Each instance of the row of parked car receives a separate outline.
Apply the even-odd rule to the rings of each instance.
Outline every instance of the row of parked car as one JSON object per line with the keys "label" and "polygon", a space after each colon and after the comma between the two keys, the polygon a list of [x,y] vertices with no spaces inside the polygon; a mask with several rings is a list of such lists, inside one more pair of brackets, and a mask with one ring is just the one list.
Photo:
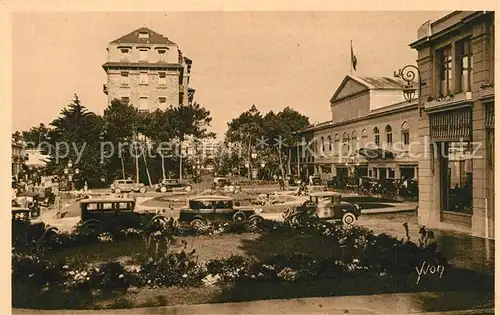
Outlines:
{"label": "row of parked car", "polygon": [[[79,201],[81,219],[83,231],[89,234],[97,235],[103,232],[115,229],[137,228],[145,225],[165,224],[170,220],[159,211],[143,212],[136,210],[136,199],[132,197],[102,197],[100,198],[87,198]],[[252,206],[241,206],[238,201],[231,197],[218,195],[201,195],[188,198],[185,206],[181,208],[178,221],[200,227],[211,221],[232,221],[243,224],[258,225],[265,219],[261,216],[262,209]],[[361,214],[360,206],[342,201],[341,195],[333,192],[316,192],[310,194],[309,199],[302,204],[292,208],[287,211],[292,221],[299,222],[313,217],[320,219],[340,221],[347,225],[353,224]],[[57,237],[58,231],[56,227],[47,226],[42,222],[33,217],[30,210],[17,207],[12,207],[12,218],[13,242],[24,245],[41,242],[50,241]]]}
{"label": "row of parked car", "polygon": [[[159,183],[153,186],[154,190],[158,192],[165,192],[180,191],[191,192],[192,188],[191,184],[186,181],[182,181],[178,179],[164,179]],[[111,185],[111,189],[112,193],[120,193],[137,192],[144,193],[147,191],[147,187],[142,183],[138,183],[132,180],[128,179],[123,179],[119,180],[115,180]]]}

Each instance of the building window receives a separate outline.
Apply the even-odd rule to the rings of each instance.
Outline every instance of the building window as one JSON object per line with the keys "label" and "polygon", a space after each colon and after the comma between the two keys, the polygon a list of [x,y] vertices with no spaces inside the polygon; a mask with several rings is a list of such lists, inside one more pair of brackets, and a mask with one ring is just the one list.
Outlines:
{"label": "building window", "polygon": [[164,86],[166,85],[166,73],[164,72],[160,72],[158,73],[159,77],[158,80],[158,84]]}
{"label": "building window", "polygon": [[393,169],[388,169],[388,178],[395,179],[395,170]]}
{"label": "building window", "polygon": [[161,103],[163,106],[166,102],[166,97],[158,97],[158,101],[160,105]]}
{"label": "building window", "polygon": [[161,62],[165,62],[166,60],[166,50],[158,50],[158,61]]}
{"label": "building window", "polygon": [[456,43],[457,54],[460,58],[460,62],[459,64],[460,68],[458,74],[459,76],[458,81],[461,83],[459,92],[471,92],[471,86],[472,72],[473,62],[471,50],[471,42],[469,38],[467,38]]}
{"label": "building window", "polygon": [[409,145],[410,142],[409,125],[406,121],[404,123],[403,121],[401,128],[402,140],[403,144],[405,147]]}
{"label": "building window", "polygon": [[321,137],[321,146],[320,151],[323,152],[325,151],[325,141],[324,137]]}
{"label": "building window", "polygon": [[385,127],[386,141],[388,145],[392,145],[392,129],[390,125],[388,125]]}
{"label": "building window", "polygon": [[439,96],[442,97],[446,96],[452,92],[453,84],[452,78],[453,80],[452,72],[453,70],[452,65],[451,46],[447,46],[443,48],[436,51],[437,61],[438,61],[439,89]]}
{"label": "building window", "polygon": [[349,135],[345,132],[343,135],[343,143],[348,143],[349,139]]}
{"label": "building window", "polygon": [[141,72],[140,75],[140,84],[143,85],[147,85],[148,83],[148,73],[146,72]]}
{"label": "building window", "polygon": [[149,37],[149,33],[147,32],[140,32],[139,34],[139,38],[142,39],[148,39]]}
{"label": "building window", "polygon": [[332,151],[332,137],[329,135],[327,138],[329,151]]}
{"label": "building window", "polygon": [[147,50],[145,49],[141,49],[139,50],[140,56],[140,61],[144,62],[147,61]]}
{"label": "building window", "polygon": [[343,154],[346,155],[348,154],[350,148],[349,145],[349,141],[350,139],[348,133],[345,132],[343,135]]}
{"label": "building window", "polygon": [[374,137],[374,141],[376,146],[380,146],[380,135],[379,130],[376,126],[373,130]]}
{"label": "building window", "polygon": [[121,60],[124,61],[128,61],[129,59],[129,49],[121,49]]}
{"label": "building window", "polygon": [[124,86],[128,86],[129,84],[129,73],[127,72],[121,72],[121,85]]}
{"label": "building window", "polygon": [[357,140],[358,142],[357,135],[356,131],[353,131],[351,136],[352,148],[358,149],[358,145]]}
{"label": "building window", "polygon": [[122,96],[124,97],[121,97],[121,102],[124,104],[128,105],[130,100],[130,98],[126,96]]}
{"label": "building window", "polygon": [[443,151],[440,158],[441,162],[440,172],[441,182],[442,210],[470,214],[472,213],[472,156],[469,143],[463,142],[441,142],[442,147],[440,151]]}
{"label": "building window", "polygon": [[149,110],[148,101],[148,97],[140,97],[140,101],[139,108],[140,111],[147,111]]}

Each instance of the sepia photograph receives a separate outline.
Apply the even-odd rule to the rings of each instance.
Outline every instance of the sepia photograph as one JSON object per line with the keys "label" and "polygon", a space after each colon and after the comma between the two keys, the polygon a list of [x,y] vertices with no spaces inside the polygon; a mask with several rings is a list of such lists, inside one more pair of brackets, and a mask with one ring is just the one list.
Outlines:
{"label": "sepia photograph", "polygon": [[291,10],[273,11],[170,11],[166,9],[147,11],[15,11],[10,17],[12,122],[7,135],[11,138],[11,217],[10,302],[14,314],[495,314],[495,165],[494,115],[495,12],[478,10],[376,11]]}

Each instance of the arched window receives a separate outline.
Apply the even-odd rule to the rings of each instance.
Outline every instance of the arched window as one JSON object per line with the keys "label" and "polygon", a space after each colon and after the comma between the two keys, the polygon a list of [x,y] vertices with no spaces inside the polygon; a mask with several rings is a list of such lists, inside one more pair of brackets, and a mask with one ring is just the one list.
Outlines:
{"label": "arched window", "polygon": [[358,142],[357,135],[356,131],[353,131],[351,135],[352,148],[357,149]]}
{"label": "arched window", "polygon": [[380,146],[380,135],[379,130],[376,126],[373,130],[374,137],[374,141],[376,146]]}
{"label": "arched window", "polygon": [[336,156],[341,148],[340,147],[340,139],[339,134],[335,134],[334,139],[334,149],[335,153],[334,153]]}
{"label": "arched window", "polygon": [[324,137],[321,137],[321,146],[320,151],[323,152],[325,151],[325,141]]}
{"label": "arched window", "polygon": [[387,144],[392,145],[392,129],[390,125],[387,125],[385,128],[386,140]]}
{"label": "arched window", "polygon": [[328,150],[331,151],[332,151],[332,138],[330,134],[327,138],[328,146]]}
{"label": "arched window", "polygon": [[401,126],[402,141],[405,146],[409,145],[410,140],[410,136],[409,131],[410,133],[410,128],[409,124],[405,121],[404,121]]}
{"label": "arched window", "polygon": [[347,132],[346,131],[343,135],[343,142],[346,143],[349,141],[349,136]]}
{"label": "arched window", "polygon": [[362,138],[367,138],[368,136],[366,129],[363,129],[361,135]]}

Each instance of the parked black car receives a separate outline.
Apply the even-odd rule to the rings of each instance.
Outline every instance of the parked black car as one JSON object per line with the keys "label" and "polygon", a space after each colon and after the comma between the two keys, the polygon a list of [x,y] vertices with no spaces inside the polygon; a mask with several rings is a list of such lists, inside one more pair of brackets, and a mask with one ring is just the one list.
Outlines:
{"label": "parked black car", "polygon": [[351,225],[358,219],[361,214],[360,206],[342,201],[342,197],[340,194],[332,192],[314,192],[309,195],[310,199],[294,209],[294,212],[291,217],[293,221],[299,221],[306,216],[314,216],[320,219],[329,220],[339,220],[346,225]]}
{"label": "parked black car", "polygon": [[208,196],[197,196],[189,199],[187,205],[180,210],[179,222],[185,222],[195,226],[202,226],[211,221],[223,221],[246,222],[253,224],[257,224],[264,219],[259,215],[258,216],[259,211],[252,207],[244,207],[236,206],[233,198],[225,196],[210,195]]}

